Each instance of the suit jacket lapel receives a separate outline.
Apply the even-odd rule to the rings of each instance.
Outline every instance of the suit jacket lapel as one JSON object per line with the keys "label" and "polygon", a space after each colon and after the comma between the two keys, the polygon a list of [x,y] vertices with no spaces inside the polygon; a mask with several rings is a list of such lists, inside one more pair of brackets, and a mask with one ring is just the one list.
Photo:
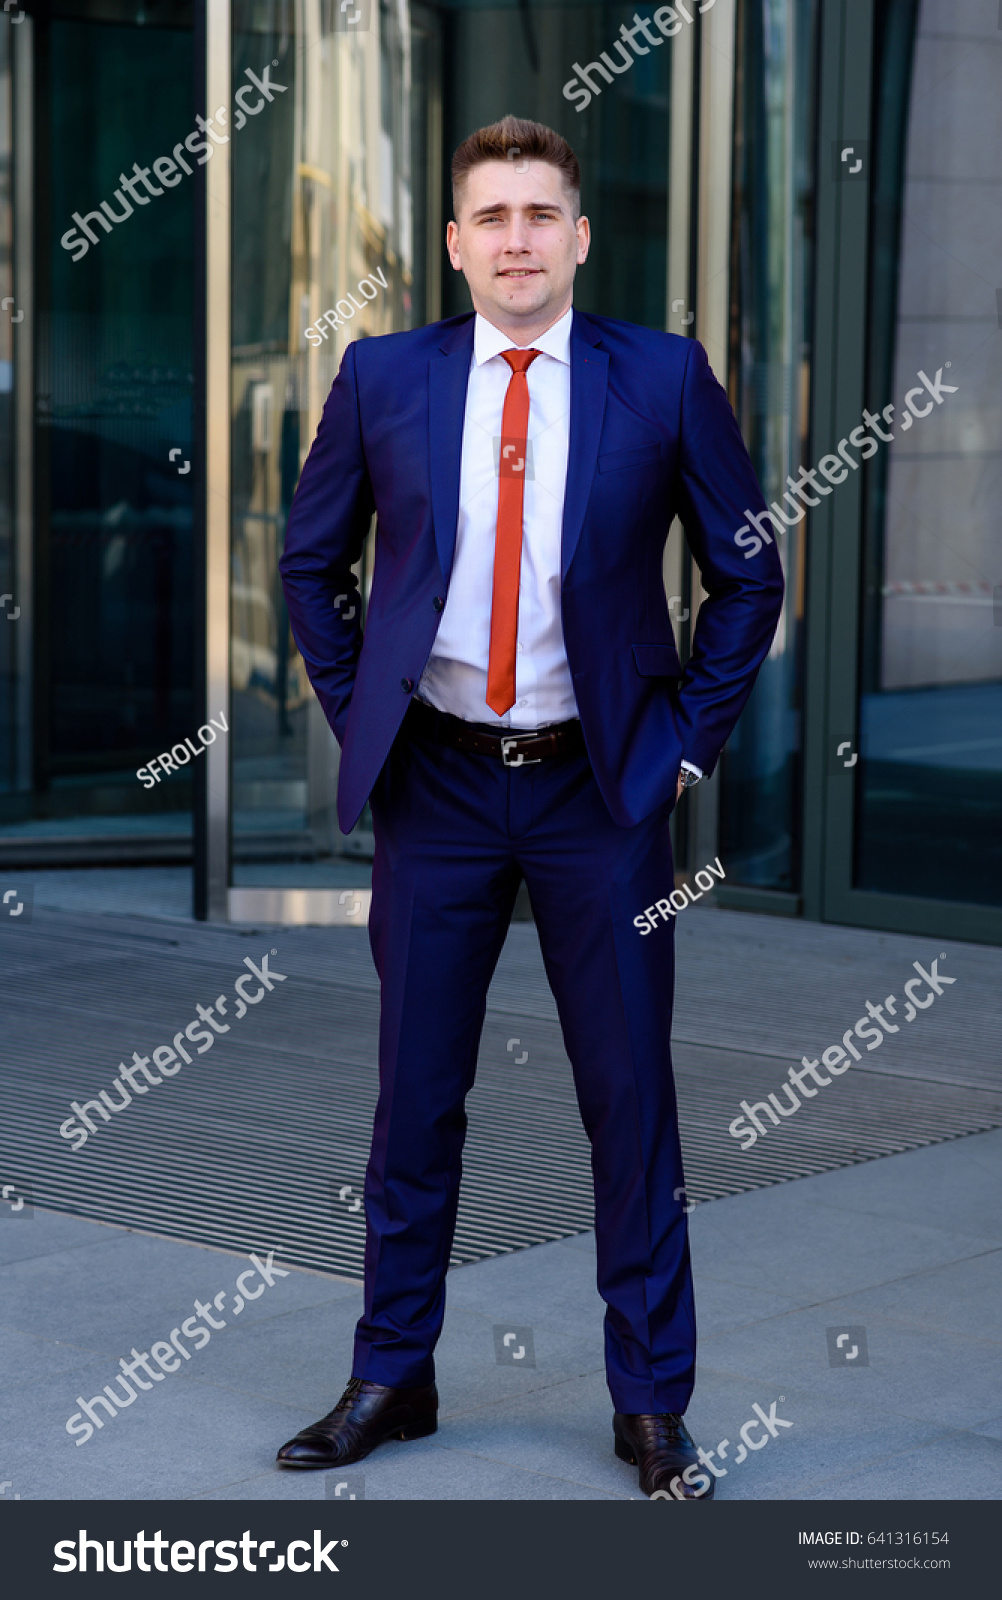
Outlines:
{"label": "suit jacket lapel", "polygon": [[434,530],[443,579],[448,582],[454,554],[459,504],[461,457],[467,391],[473,343],[474,318],[448,331],[440,348],[429,364],[429,452]]}
{"label": "suit jacket lapel", "polygon": [[572,324],[571,343],[571,390],[568,463],[563,513],[561,573],[566,576],[578,543],[595,471],[606,400],[608,372],[608,353],[598,348],[601,336],[587,317],[575,311]]}

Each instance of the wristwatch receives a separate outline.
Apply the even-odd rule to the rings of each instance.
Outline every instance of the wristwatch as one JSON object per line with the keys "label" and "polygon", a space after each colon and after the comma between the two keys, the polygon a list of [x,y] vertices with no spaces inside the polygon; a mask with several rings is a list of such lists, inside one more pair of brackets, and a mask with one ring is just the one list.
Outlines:
{"label": "wristwatch", "polygon": [[687,789],[700,781],[703,774],[683,765],[680,769],[679,776],[683,789]]}

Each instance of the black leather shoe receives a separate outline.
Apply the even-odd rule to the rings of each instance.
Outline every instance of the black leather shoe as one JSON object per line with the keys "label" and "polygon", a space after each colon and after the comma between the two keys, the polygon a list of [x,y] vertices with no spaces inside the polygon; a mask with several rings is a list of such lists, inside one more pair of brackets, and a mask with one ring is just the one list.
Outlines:
{"label": "black leather shoe", "polygon": [[[700,1465],[696,1447],[679,1414],[616,1414],[613,1421],[616,1456],[631,1464],[639,1464],[640,1489],[649,1497],[686,1500],[711,1500],[714,1494],[715,1479],[710,1470]],[[692,1466],[696,1467],[691,1483],[684,1480],[682,1474]]]}
{"label": "black leather shoe", "polygon": [[420,1388],[393,1388],[352,1377],[334,1409],[317,1423],[303,1430],[279,1450],[276,1461],[283,1466],[302,1468],[333,1468],[359,1461],[387,1439],[412,1440],[430,1435],[437,1430],[438,1393],[434,1383]]}

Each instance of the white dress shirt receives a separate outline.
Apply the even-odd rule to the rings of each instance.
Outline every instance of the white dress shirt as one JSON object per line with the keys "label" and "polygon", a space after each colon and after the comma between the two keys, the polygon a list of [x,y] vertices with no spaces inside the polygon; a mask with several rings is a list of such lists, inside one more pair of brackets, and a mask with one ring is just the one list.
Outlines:
{"label": "white dress shirt", "polygon": [[[570,339],[573,311],[569,311],[529,346],[519,347],[478,313],[475,318],[473,351],[467,393],[462,445],[459,506],[453,569],[435,643],[417,689],[417,697],[466,721],[529,730],[579,716],[564,645],[561,614],[561,540],[568,457],[570,408]],[[517,635],[515,705],[499,718],[486,702],[498,495],[498,463],[504,401],[512,372],[500,353],[517,347],[540,351],[526,372],[530,398]],[[681,764],[700,775],[700,769],[685,761]]]}
{"label": "white dress shirt", "polygon": [[[529,730],[579,716],[563,641],[560,600],[561,537],[568,454],[570,402],[570,335],[573,312],[569,311],[529,346],[519,347],[478,313],[475,319],[474,341],[465,412],[455,553],[448,593],[432,653],[418,685],[417,695],[439,709],[472,722]],[[498,461],[504,400],[512,371],[500,352],[515,348],[531,348],[541,352],[526,370],[529,393],[528,446],[524,496],[514,706],[499,718],[486,702],[498,492]]]}

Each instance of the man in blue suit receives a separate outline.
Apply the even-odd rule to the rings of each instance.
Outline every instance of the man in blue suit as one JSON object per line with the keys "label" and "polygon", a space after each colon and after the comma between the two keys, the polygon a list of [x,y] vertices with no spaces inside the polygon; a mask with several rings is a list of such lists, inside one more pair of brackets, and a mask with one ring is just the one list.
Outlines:
{"label": "man in blue suit", "polygon": [[[488,991],[521,880],[525,880],[592,1150],[599,1291],[606,1302],[605,1345],[616,1454],[639,1465],[642,1490],[684,1500],[711,1498],[716,1475],[682,1421],[694,1384],[695,1326],[670,1042],[674,924],[647,938],[633,920],[674,887],[668,818],[682,788],[711,772],[749,694],[778,622],[784,584],[775,544],[747,556],[734,535],[764,503],[729,404],[697,342],[572,310],[573,278],[589,252],[589,222],[580,214],[578,162],[563,138],[539,124],[509,117],[470,136],[454,155],[450,261],[467,279],[476,314],[348,346],[290,511],[281,568],[295,639],[342,753],[337,807],[346,833],[370,800],[375,840],[370,936],[381,983],[380,1090],[366,1180],[365,1295],[349,1385],[333,1411],[280,1449],[283,1466],[332,1468],[360,1459],[386,1438],[419,1438],[437,1427],[433,1353],[442,1326],[466,1121]],[[661,572],[667,530],[678,514],[706,589],[684,674],[676,654]],[[363,636],[354,573],[373,512],[378,516],[375,565]]]}

